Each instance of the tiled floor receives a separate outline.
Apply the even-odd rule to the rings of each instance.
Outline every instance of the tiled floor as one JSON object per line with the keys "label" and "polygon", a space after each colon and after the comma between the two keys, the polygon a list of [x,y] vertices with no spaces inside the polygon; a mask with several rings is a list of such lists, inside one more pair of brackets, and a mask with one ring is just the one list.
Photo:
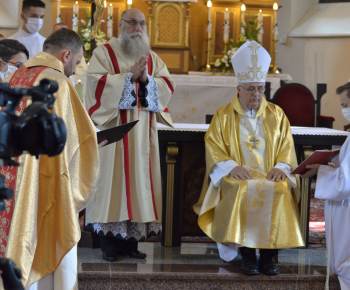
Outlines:
{"label": "tiled floor", "polygon": [[[281,274],[274,277],[269,277],[262,275],[251,277],[240,274],[240,257],[230,263],[226,263],[220,260],[216,244],[210,243],[182,243],[181,247],[161,247],[160,243],[139,243],[139,250],[147,254],[147,258],[143,260],[132,259],[120,256],[116,263],[108,263],[102,260],[102,253],[100,249],[78,248],[79,274],[79,289],[313,289],[323,289],[326,275],[326,249],[318,245],[312,246],[308,249],[288,249],[279,251],[279,267]],[[340,289],[337,277],[332,276],[330,289]]]}

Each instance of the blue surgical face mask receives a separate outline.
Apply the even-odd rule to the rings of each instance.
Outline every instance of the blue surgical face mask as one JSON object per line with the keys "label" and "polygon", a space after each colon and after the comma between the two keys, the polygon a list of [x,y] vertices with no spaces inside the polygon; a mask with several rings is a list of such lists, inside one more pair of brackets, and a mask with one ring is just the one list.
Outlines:
{"label": "blue surgical face mask", "polygon": [[3,73],[1,71],[0,74],[0,78],[2,82],[6,77],[7,77],[17,70],[18,69],[17,67],[12,65],[8,65],[8,67],[7,71]]}
{"label": "blue surgical face mask", "polygon": [[345,118],[349,121],[350,121],[350,107],[346,108],[342,108],[342,112]]}

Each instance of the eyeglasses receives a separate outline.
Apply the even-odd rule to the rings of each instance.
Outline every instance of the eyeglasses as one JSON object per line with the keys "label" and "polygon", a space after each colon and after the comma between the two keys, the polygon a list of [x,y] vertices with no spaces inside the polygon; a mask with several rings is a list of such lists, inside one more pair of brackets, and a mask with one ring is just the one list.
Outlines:
{"label": "eyeglasses", "polygon": [[254,94],[255,92],[264,93],[265,91],[265,87],[261,88],[263,87],[255,88],[251,88],[247,89],[242,86],[239,86],[251,94]]}
{"label": "eyeglasses", "polygon": [[130,26],[135,27],[138,25],[136,24],[140,24],[141,29],[143,29],[149,24],[144,21],[136,22],[138,21],[132,20],[128,21],[124,19],[120,19],[128,23]]}
{"label": "eyeglasses", "polygon": [[17,63],[6,60],[0,59],[6,64],[10,64],[18,68],[19,68],[24,65],[21,63]]}

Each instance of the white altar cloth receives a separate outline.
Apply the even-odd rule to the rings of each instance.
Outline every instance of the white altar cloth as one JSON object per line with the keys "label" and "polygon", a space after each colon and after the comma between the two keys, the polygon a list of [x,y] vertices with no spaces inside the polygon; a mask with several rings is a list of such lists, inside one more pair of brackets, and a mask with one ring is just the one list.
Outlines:
{"label": "white altar cloth", "polygon": [[[211,76],[225,76],[230,75],[234,76],[234,73],[222,73],[199,71],[190,71],[189,70],[188,75],[192,75]],[[288,74],[267,74],[267,78],[274,78],[274,77],[278,78],[283,81],[288,82],[293,81],[292,77]]]}
{"label": "white altar cloth", "polygon": [[[332,129],[327,128],[313,127],[303,127],[291,126],[291,130],[293,135],[309,135],[336,136],[347,136],[350,132]],[[174,128],[169,127],[159,123],[157,123],[157,129],[160,131],[184,131],[201,132],[205,132],[208,130],[209,124],[196,124],[176,123],[174,124]]]}
{"label": "white altar cloth", "polygon": [[[231,101],[237,92],[237,78],[232,76],[212,76],[178,75],[171,75],[176,85],[175,91],[171,99],[168,107],[173,121],[177,123],[194,123],[196,124],[205,123],[205,115],[214,115],[217,109],[231,102]],[[280,86],[280,78],[267,78],[266,81],[271,83],[271,93],[271,98]]]}

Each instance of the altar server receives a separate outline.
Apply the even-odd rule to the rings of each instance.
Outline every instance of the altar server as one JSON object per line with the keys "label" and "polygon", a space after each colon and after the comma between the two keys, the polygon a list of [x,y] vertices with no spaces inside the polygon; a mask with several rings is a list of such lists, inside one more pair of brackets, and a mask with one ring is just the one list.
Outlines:
{"label": "altar server", "polygon": [[[232,64],[239,82],[237,89],[238,93],[229,104],[218,109],[205,136],[206,156],[206,174],[200,198],[194,209],[199,216],[198,223],[200,227],[207,235],[218,243],[220,257],[226,261],[231,261],[237,256],[239,247],[242,257],[241,273],[255,275],[261,272],[267,275],[275,275],[280,272],[274,262],[273,257],[279,249],[304,246],[299,228],[298,201],[300,196],[297,179],[289,173],[297,166],[293,140],[288,119],[279,107],[266,101],[264,97],[266,75],[270,64],[271,58],[267,51],[255,41],[248,41],[239,48],[232,58]],[[260,257],[258,266],[255,252],[260,249]]]}
{"label": "altar server", "polygon": [[[325,199],[326,201],[324,210],[326,229],[327,250],[329,255],[330,264],[333,274],[337,275],[341,286],[341,290],[350,290],[350,233],[349,229],[350,223],[350,137],[348,136],[339,153],[332,161],[331,166],[316,164],[306,166],[310,169],[301,177],[308,178],[317,173],[315,197],[319,199]],[[337,88],[336,92],[339,96],[342,112],[345,118],[350,122],[350,81],[344,85]]]}
{"label": "altar server", "polygon": [[162,212],[162,197],[157,128],[157,121],[172,126],[172,122],[168,111],[167,106],[174,91],[175,85],[165,64],[154,52],[150,51],[146,20],[144,14],[137,9],[131,9],[123,12],[119,25],[121,33],[119,38],[112,38],[107,44],[97,47],[94,51],[88,67],[87,88],[85,103],[90,116],[100,129],[106,129],[138,119],[138,123],[128,135],[124,137],[122,142],[115,143],[102,148],[100,152],[101,168],[101,173],[94,201],[87,215],[87,222],[94,222],[94,228],[99,234],[104,259],[111,262],[116,260],[118,255],[128,255],[133,258],[146,258],[145,254],[138,251],[138,241],[146,239],[145,223],[154,222],[150,231],[159,232]]}
{"label": "altar server", "polygon": [[[41,80],[45,78],[56,81],[59,86],[56,96],[53,112],[64,120],[67,130],[67,141],[61,154],[54,157],[42,156],[38,159],[28,154],[23,154],[19,161],[20,165],[16,177],[15,206],[6,257],[11,258],[21,270],[23,275],[22,281],[26,290],[30,285],[32,290],[46,290],[77,289],[77,245],[81,235],[78,217],[78,213],[85,208],[92,198],[98,175],[99,161],[96,131],[73,86],[68,77],[73,74],[84,53],[84,45],[80,37],[70,29],[60,29],[49,36],[44,45],[44,52],[39,53],[31,59],[22,67],[5,80],[13,87],[29,87],[33,85],[38,85]],[[24,102],[19,107],[22,112],[25,107]]]}
{"label": "altar server", "polygon": [[43,50],[43,44],[45,40],[45,37],[41,36],[39,32],[43,25],[43,21],[45,14],[45,3],[40,0],[23,0],[22,12],[20,16],[23,21],[23,25],[18,32],[8,38],[11,39],[15,39],[24,45],[25,45],[29,52],[29,58],[31,58],[35,55]]}

